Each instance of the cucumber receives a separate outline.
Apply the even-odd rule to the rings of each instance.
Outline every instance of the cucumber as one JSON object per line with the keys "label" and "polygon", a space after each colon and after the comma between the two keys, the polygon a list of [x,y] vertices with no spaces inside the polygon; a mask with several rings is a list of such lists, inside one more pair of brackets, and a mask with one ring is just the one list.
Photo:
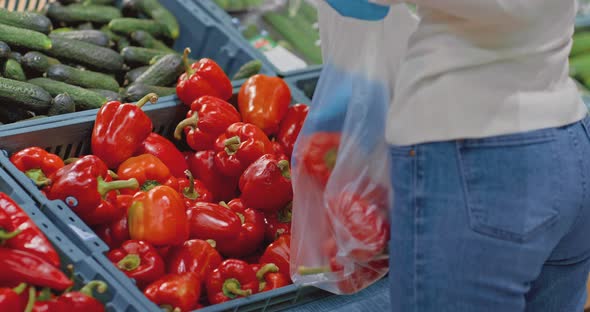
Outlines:
{"label": "cucumber", "polygon": [[47,7],[47,16],[56,21],[69,23],[76,22],[92,22],[102,24],[107,23],[112,20],[122,16],[120,10],[111,6],[87,4],[73,4],[66,6],[58,5],[60,4],[50,3]]}
{"label": "cucumber", "polygon": [[13,51],[13,52],[10,53],[9,58],[16,61],[20,64],[22,64],[23,59],[23,55],[21,53]]}
{"label": "cucumber", "polygon": [[301,4],[297,13],[298,16],[302,16],[303,17],[309,22],[312,24],[317,22],[318,20],[318,15],[317,8],[306,1],[301,1]]}
{"label": "cucumber", "polygon": [[137,30],[139,31],[132,32],[130,36],[132,40],[141,46],[145,48],[160,50],[169,53],[176,53],[176,51],[170,48],[163,42],[155,38],[148,32],[141,30]]}
{"label": "cucumber", "polygon": [[578,76],[584,75],[588,76],[590,73],[590,54],[581,54],[581,55],[569,58],[570,71],[570,75],[573,76],[580,77]]}
{"label": "cucumber", "polygon": [[166,26],[154,20],[141,19],[135,18],[117,18],[109,21],[109,28],[113,31],[117,33],[126,34],[130,34],[135,31],[142,30],[147,32],[156,37],[165,36],[168,32]]}
{"label": "cucumber", "polygon": [[174,83],[178,77],[184,70],[182,58],[179,54],[168,54],[160,59],[154,64],[149,67],[145,72],[136,79],[134,83],[155,86],[168,86]]}
{"label": "cucumber", "polygon": [[137,6],[144,14],[161,23],[166,27],[168,37],[174,39],[178,38],[180,29],[177,20],[173,14],[160,4],[159,0],[137,0]]}
{"label": "cucumber", "polygon": [[35,13],[26,11],[10,11],[4,8],[0,8],[0,23],[3,24],[25,29],[27,29],[47,34],[51,31],[52,27],[52,23],[47,17],[40,14]]}
{"label": "cucumber", "polygon": [[9,59],[4,62],[4,64],[2,68],[2,75],[3,77],[11,79],[20,81],[24,81],[26,80],[26,76],[22,67],[20,63],[13,59]]}
{"label": "cucumber", "polygon": [[34,116],[34,114],[27,110],[16,106],[11,105],[8,103],[0,104],[0,122],[6,124],[17,122],[23,120],[28,119]]}
{"label": "cucumber", "polygon": [[134,102],[139,100],[149,93],[156,93],[160,97],[176,94],[176,88],[165,87],[153,86],[141,84],[133,84],[127,88],[125,92],[125,98],[127,101]]}
{"label": "cucumber", "polygon": [[118,42],[122,37],[119,35],[113,32],[109,29],[108,25],[104,25],[104,26],[100,28],[100,32],[101,31],[107,35],[111,41],[116,42]]}
{"label": "cucumber", "polygon": [[47,78],[86,88],[93,88],[110,90],[114,91],[118,91],[119,85],[117,81],[111,76],[101,73],[86,70],[82,70],[62,64],[50,66],[46,73]]}
{"label": "cucumber", "polygon": [[157,56],[163,56],[169,53],[160,50],[144,48],[136,47],[129,46],[129,47],[124,48],[121,52],[126,64],[131,65],[145,65],[149,64],[151,59]]}
{"label": "cucumber", "polygon": [[52,48],[52,41],[44,34],[39,32],[26,29],[19,28],[11,26],[0,24],[0,41],[3,41],[12,47],[13,46],[35,50],[45,51]]}
{"label": "cucumber", "polygon": [[28,82],[23,82],[5,78],[0,78],[0,103],[12,103],[20,108],[37,112],[41,112],[45,111],[50,107],[52,98],[50,94],[47,91],[40,87]]}
{"label": "cucumber", "polygon": [[126,37],[121,37],[121,38],[117,43],[117,47],[119,52],[120,52],[127,47],[129,47],[132,45]]}
{"label": "cucumber", "polygon": [[76,29],[69,27],[59,27],[61,28],[56,28],[51,31],[51,33],[55,33],[68,32],[74,31]]}
{"label": "cucumber", "polygon": [[584,53],[590,51],[590,32],[582,32],[578,33],[573,34],[573,42],[570,54],[570,56],[576,56]]}
{"label": "cucumber", "polygon": [[62,114],[71,113],[75,112],[75,102],[67,93],[63,93],[58,95],[52,100],[52,104],[48,111],[48,116],[60,115]]}
{"label": "cucumber", "polygon": [[52,65],[60,64],[60,61],[54,58],[45,55],[39,52],[34,51],[26,53],[23,57],[22,63],[26,68],[42,73],[46,72],[48,68]]}
{"label": "cucumber", "polygon": [[1,42],[0,40],[0,58],[2,59],[9,58],[10,56],[11,50],[9,45],[4,42]]}
{"label": "cucumber", "polygon": [[83,3],[91,4],[108,5],[112,5],[114,2],[114,0],[84,0]]}
{"label": "cucumber", "polygon": [[292,19],[274,12],[268,12],[263,15],[264,20],[268,23],[291,44],[310,62],[316,64],[322,64],[321,49],[313,38],[309,38],[305,33],[298,30],[294,23],[295,23]]}
{"label": "cucumber", "polygon": [[52,39],[55,38],[61,38],[77,40],[86,42],[100,46],[105,47],[109,46],[110,40],[106,33],[96,30],[76,30],[74,31],[64,32],[52,33],[48,36]]}
{"label": "cucumber", "polygon": [[93,24],[90,22],[85,22],[87,23],[83,23],[79,25],[78,24],[77,30],[93,30],[95,29]]}
{"label": "cucumber", "polygon": [[114,72],[121,71],[124,65],[123,58],[120,54],[115,51],[108,48],[98,46],[85,42],[76,40],[60,38],[52,38],[53,46],[48,52],[52,56],[96,69],[100,71]]}
{"label": "cucumber", "polygon": [[121,97],[117,89],[117,92],[109,91],[111,90],[95,89],[88,89],[90,90],[97,93],[102,95],[103,96],[108,100],[106,101],[121,101]]}
{"label": "cucumber", "polygon": [[83,110],[99,108],[107,101],[105,97],[95,92],[62,82],[46,78],[35,78],[28,81],[31,83],[44,89],[52,95],[55,96],[62,93],[67,93],[74,100],[77,110]]}
{"label": "cucumber", "polygon": [[125,80],[127,84],[131,84],[132,83],[142,74],[150,67],[148,66],[141,66],[143,67],[138,67],[129,71],[125,74]]}
{"label": "cucumber", "polygon": [[239,68],[238,72],[234,75],[232,79],[235,80],[245,79],[255,75],[259,73],[261,69],[263,63],[259,60],[253,60],[251,61],[246,63]]}

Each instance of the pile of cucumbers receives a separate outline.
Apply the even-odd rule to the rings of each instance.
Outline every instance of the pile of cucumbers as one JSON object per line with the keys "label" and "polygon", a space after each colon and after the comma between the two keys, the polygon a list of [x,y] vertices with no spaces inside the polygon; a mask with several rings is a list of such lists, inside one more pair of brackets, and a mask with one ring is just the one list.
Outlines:
{"label": "pile of cucumbers", "polygon": [[184,70],[182,56],[171,48],[179,33],[179,26],[175,17],[156,0],[124,0],[120,6],[116,7],[113,0],[60,0],[46,5],[42,12],[16,12],[0,9],[0,123],[10,123],[26,119],[98,108],[109,100],[135,101],[151,91],[161,96],[175,94],[174,85],[178,77]]}
{"label": "pile of cucumbers", "polygon": [[570,75],[575,78],[587,88],[590,88],[590,30],[585,29],[577,29],[573,37],[573,42],[570,54]]}

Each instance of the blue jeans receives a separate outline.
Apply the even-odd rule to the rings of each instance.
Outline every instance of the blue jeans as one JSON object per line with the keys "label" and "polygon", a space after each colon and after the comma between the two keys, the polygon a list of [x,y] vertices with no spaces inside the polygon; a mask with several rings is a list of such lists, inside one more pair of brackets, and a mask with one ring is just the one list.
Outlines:
{"label": "blue jeans", "polygon": [[540,311],[545,312],[582,312],[586,296],[585,286],[590,266],[590,117],[568,126],[495,137],[442,142],[390,148],[393,156],[392,179],[394,190],[394,205],[391,216],[390,275],[392,312],[477,312],[481,311],[500,312]]}

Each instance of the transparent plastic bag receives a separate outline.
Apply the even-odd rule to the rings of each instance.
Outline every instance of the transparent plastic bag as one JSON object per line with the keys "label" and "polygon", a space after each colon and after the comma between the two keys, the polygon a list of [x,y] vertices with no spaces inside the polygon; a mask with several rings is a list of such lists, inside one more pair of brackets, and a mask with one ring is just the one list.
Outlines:
{"label": "transparent plastic bag", "polygon": [[[318,5],[320,30],[324,65],[307,119],[300,134],[293,153],[292,179],[294,190],[290,271],[293,281],[300,285],[313,285],[336,294],[352,294],[364,289],[388,273],[389,212],[392,194],[390,182],[390,160],[385,135],[386,117],[398,66],[404,54],[408,38],[415,28],[418,21],[404,4],[378,9],[372,21],[340,15],[356,11],[349,8],[337,11],[329,4],[320,1]],[[379,13],[386,17],[378,19]]]}

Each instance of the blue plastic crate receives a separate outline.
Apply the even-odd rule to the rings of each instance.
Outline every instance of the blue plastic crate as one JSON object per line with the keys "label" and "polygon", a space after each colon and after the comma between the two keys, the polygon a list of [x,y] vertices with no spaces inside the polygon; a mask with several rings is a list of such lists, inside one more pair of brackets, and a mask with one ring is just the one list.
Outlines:
{"label": "blue plastic crate", "polygon": [[286,81],[292,85],[307,98],[309,99],[309,103],[311,104],[311,100],[315,91],[321,72],[321,68],[316,69],[294,75],[284,78]]}
{"label": "blue plastic crate", "polygon": [[[0,154],[0,168],[9,172],[30,197],[42,207],[43,213],[77,245],[79,246],[98,263],[109,271],[110,275],[133,296],[134,300],[154,311],[158,310],[134,285],[133,281],[122,272],[115,268],[103,253],[109,249],[104,242],[87,226],[61,201],[49,201],[26,176],[12,165],[6,155]],[[76,156],[90,152],[90,138],[96,114],[87,115],[74,119],[36,125],[25,128],[12,129],[0,132],[0,149],[10,154],[27,147],[38,146],[57,154],[64,158]],[[329,295],[328,293],[312,287],[297,287],[292,285],[283,288],[228,302],[223,304],[211,306],[198,311],[212,312],[223,311],[275,311],[315,300]],[[176,124],[186,116],[187,107],[181,104],[176,97],[163,101],[157,105],[144,105],[144,111],[152,119],[155,132],[167,137],[171,138]],[[294,86],[290,85],[293,103],[309,103]],[[234,87],[234,97],[229,101],[235,103],[239,87]]]}
{"label": "blue plastic crate", "polygon": [[[192,0],[196,3],[213,18],[220,23],[226,26],[227,29],[237,38],[245,44],[249,45],[251,44],[247,41],[236,27],[237,26],[236,19],[234,18],[220,7],[212,0]],[[319,64],[311,65],[303,69],[288,71],[281,71],[266,58],[263,53],[254,49],[258,59],[260,59],[265,65],[269,67],[281,77],[288,77],[312,71],[316,71],[321,69],[322,65]]]}
{"label": "blue plastic crate", "polygon": [[[211,17],[200,7],[190,0],[166,0],[160,2],[177,17],[180,28],[180,35],[176,40],[173,48],[181,53],[187,47],[191,48],[191,57],[196,58],[206,57],[215,60],[224,70],[230,78],[246,63],[255,59],[261,59],[265,58],[246,42],[240,39],[227,27]],[[97,109],[85,111],[19,122],[0,126],[0,131],[20,128],[47,123],[51,123],[73,119],[96,114]],[[0,6],[12,10],[41,10],[46,1],[38,1],[32,0],[26,1],[0,1]],[[268,63],[264,63],[260,73],[272,76],[278,75]],[[161,102],[176,100],[176,95],[162,97]],[[240,86],[244,80],[231,81],[234,86]],[[120,4],[120,0],[115,2]]]}
{"label": "blue plastic crate", "polygon": [[67,272],[66,268],[69,264],[73,265],[76,284],[78,287],[92,280],[102,280],[108,284],[108,291],[102,294],[96,294],[97,298],[106,305],[106,311],[114,311],[136,312],[146,311],[146,306],[134,298],[124,286],[119,281],[112,277],[115,268],[105,268],[98,264],[92,257],[86,256],[82,250],[80,249],[42,213],[37,202],[30,198],[28,194],[17,183],[8,172],[0,169],[0,191],[10,196],[30,217],[35,223],[44,233],[54,246],[59,253],[62,264],[62,271]]}

